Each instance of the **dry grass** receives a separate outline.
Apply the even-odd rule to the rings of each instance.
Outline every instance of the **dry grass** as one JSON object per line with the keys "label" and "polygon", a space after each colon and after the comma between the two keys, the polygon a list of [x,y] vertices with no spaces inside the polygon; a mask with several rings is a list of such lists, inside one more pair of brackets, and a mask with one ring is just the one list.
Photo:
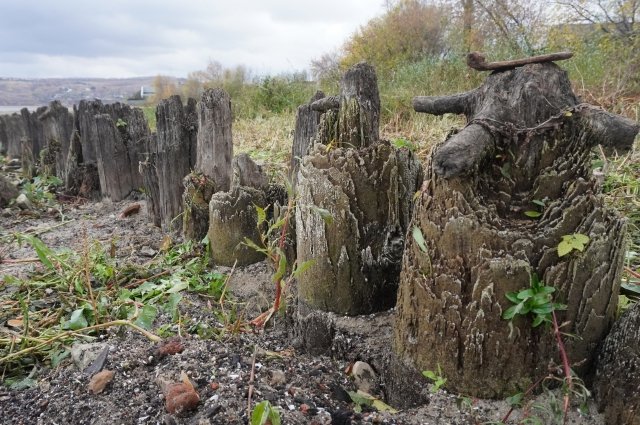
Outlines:
{"label": "dry grass", "polygon": [[284,113],[252,118],[239,118],[234,121],[232,131],[233,135],[234,153],[248,153],[253,159],[264,167],[272,178],[285,171],[290,161],[295,121],[295,113]]}
{"label": "dry grass", "polygon": [[[290,161],[295,119],[295,113],[286,113],[263,116],[251,119],[247,118],[236,119],[233,124],[234,153],[247,153],[255,160],[266,168],[271,176],[275,176],[279,173],[286,171]],[[461,128],[464,124],[464,118],[450,114],[440,117],[431,116],[426,114],[413,114],[407,118],[401,119],[397,117],[381,124],[381,138],[393,141],[400,139],[410,142],[415,148],[420,158],[425,159],[434,143],[443,141],[452,129]]]}

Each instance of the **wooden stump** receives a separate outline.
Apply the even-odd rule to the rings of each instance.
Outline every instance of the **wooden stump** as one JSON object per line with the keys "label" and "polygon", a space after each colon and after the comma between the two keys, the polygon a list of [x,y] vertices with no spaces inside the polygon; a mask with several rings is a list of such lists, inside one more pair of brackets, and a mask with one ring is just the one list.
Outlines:
{"label": "wooden stump", "polygon": [[9,144],[6,126],[6,115],[0,115],[0,155],[6,156],[8,151],[8,142]]}
{"label": "wooden stump", "polygon": [[34,177],[36,173],[36,166],[35,159],[33,151],[33,145],[32,140],[25,136],[21,138],[20,143],[21,152],[19,156],[21,158],[22,174],[25,178],[30,179]]}
{"label": "wooden stump", "polygon": [[[149,140],[150,132],[142,110],[118,103],[104,105],[100,100],[94,101],[81,101],[78,107],[77,125],[80,135],[81,156],[83,163],[88,164],[92,163],[96,165],[100,175],[101,193],[115,202],[121,199],[132,191],[143,187],[142,177],[139,172],[139,162]],[[102,185],[108,181],[112,184],[106,190]],[[118,159],[117,167],[111,155],[116,155]],[[123,186],[117,189],[116,184]]]}
{"label": "wooden stump", "polygon": [[[160,227],[162,226],[162,216],[160,204],[161,195],[159,189],[156,153],[152,152],[145,154],[139,164],[139,170],[143,180],[147,202],[147,213],[150,220],[155,226]],[[156,134],[152,134],[151,140],[155,143]]]}
{"label": "wooden stump", "polygon": [[257,217],[256,206],[266,208],[266,201],[263,191],[249,187],[239,186],[228,192],[218,192],[212,195],[209,205],[209,213],[210,213],[208,234],[213,261],[218,265],[231,266],[235,264],[240,266],[254,263],[265,259],[263,254],[243,244],[246,238],[260,245],[260,234],[257,225]]}
{"label": "wooden stump", "polygon": [[15,185],[5,176],[0,174],[0,208],[3,208],[9,205],[10,201],[14,200],[20,193]]}
{"label": "wooden stump", "polygon": [[231,163],[233,155],[232,135],[231,128],[232,123],[231,110],[231,101],[229,96],[224,90],[218,88],[206,90],[197,106],[198,116],[197,151],[195,170],[209,176],[213,181],[217,190],[222,191],[229,191],[231,182]]}
{"label": "wooden stump", "polygon": [[244,187],[249,187],[261,190],[266,190],[268,183],[268,179],[261,166],[255,163],[248,154],[244,153],[234,157],[232,163],[232,175],[231,188]]}
{"label": "wooden stump", "polygon": [[6,136],[6,155],[11,158],[20,158],[22,149],[21,146],[21,139],[27,136],[25,125],[21,114],[14,113],[10,115],[0,116],[4,124]]}
{"label": "wooden stump", "polygon": [[67,174],[67,163],[70,148],[71,138],[74,128],[74,119],[68,108],[63,106],[59,101],[54,101],[37,117],[42,127],[43,137],[43,148],[48,150],[48,155],[56,155],[52,157],[55,174],[65,182]]}
{"label": "wooden stump", "polygon": [[340,95],[319,99],[311,104],[311,109],[322,112],[316,142],[335,147],[358,148],[370,146],[379,140],[379,126],[380,102],[376,76],[374,68],[369,64],[362,62],[350,68],[342,78],[340,86]]}
{"label": "wooden stump", "polygon": [[166,230],[180,230],[182,226],[182,220],[175,220],[183,211],[182,195],[184,190],[183,179],[191,172],[192,156],[196,153],[191,151],[192,145],[192,135],[198,130],[192,127],[195,123],[188,121],[188,110],[183,105],[180,96],[171,96],[170,98],[161,100],[156,109],[157,135],[154,156],[159,198],[157,202],[161,226]]}
{"label": "wooden stump", "polygon": [[310,153],[310,150],[313,146],[313,140],[316,136],[321,114],[320,112],[312,109],[311,105],[316,101],[326,97],[322,91],[317,91],[311,98],[309,103],[298,107],[296,117],[290,164],[290,177],[295,181],[297,172],[299,168],[299,164],[302,158]]}
{"label": "wooden stump", "polygon": [[[394,305],[405,235],[411,214],[412,198],[421,181],[421,167],[416,157],[409,150],[397,150],[386,143],[380,143],[364,149],[336,149],[305,157],[300,169],[298,186],[299,198],[296,211],[297,257],[299,262],[314,260],[313,266],[298,279],[298,295],[300,301],[318,309],[349,315],[365,314],[390,308]],[[328,211],[333,220],[326,223],[318,212],[318,208]]]}
{"label": "wooden stump", "polygon": [[[617,148],[629,148],[639,127],[633,122],[577,103],[565,72],[550,62],[491,74],[479,89],[460,95],[438,98],[418,98],[413,102],[416,110],[432,113],[464,112],[469,120],[467,126],[433,151],[410,227],[425,239],[423,248],[416,238],[408,238],[403,260],[395,328],[395,349],[399,356],[413,362],[420,371],[441,368],[449,389],[472,396],[501,398],[523,390],[546,373],[550,359],[558,361],[553,334],[543,326],[533,329],[530,317],[515,318],[512,328],[501,314],[512,305],[504,294],[528,288],[531,274],[536,273],[545,284],[555,287],[554,301],[568,304],[568,310],[558,312],[559,322],[571,322],[563,331],[579,336],[565,341],[572,363],[583,362],[579,372],[591,368],[596,350],[611,325],[616,306],[623,255],[624,222],[603,204],[597,184],[591,179],[590,152],[594,144],[610,144],[615,133]],[[564,235],[584,234],[591,238],[584,251],[558,257],[557,247]],[[544,203],[539,219],[529,218],[524,212],[537,209],[535,201]]]}
{"label": "wooden stump", "polygon": [[598,404],[598,410],[604,412],[606,425],[629,424],[640,425],[640,304],[636,303],[614,324],[609,334],[602,345],[599,353],[594,384],[595,397]]}

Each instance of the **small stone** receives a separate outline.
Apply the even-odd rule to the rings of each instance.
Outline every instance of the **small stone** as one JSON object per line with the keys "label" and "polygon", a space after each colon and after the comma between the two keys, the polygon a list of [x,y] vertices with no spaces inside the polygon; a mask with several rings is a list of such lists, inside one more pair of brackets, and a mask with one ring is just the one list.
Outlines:
{"label": "small stone", "polygon": [[94,394],[98,394],[105,390],[106,385],[111,382],[114,376],[114,371],[106,370],[102,370],[104,371],[99,372],[92,377],[89,383],[88,388],[90,392]]}
{"label": "small stone", "polygon": [[140,249],[139,254],[146,257],[152,257],[156,255],[157,251],[152,248],[148,246],[144,246]]}
{"label": "small stone", "polygon": [[28,210],[33,209],[33,205],[31,202],[25,194],[20,194],[15,200],[15,205],[19,208],[23,210]]}
{"label": "small stone", "polygon": [[71,356],[76,366],[79,370],[83,370],[97,359],[97,358],[104,350],[107,345],[106,343],[88,343],[84,344],[73,344],[71,351]]}
{"label": "small stone", "polygon": [[154,353],[157,357],[161,359],[168,355],[174,355],[180,353],[184,351],[184,345],[183,345],[180,337],[174,337],[165,341],[158,346]]}
{"label": "small stone", "polygon": [[354,362],[351,372],[353,377],[356,385],[358,389],[369,394],[371,394],[376,389],[377,379],[376,373],[374,371],[368,363],[360,361]]}
{"label": "small stone", "polygon": [[270,385],[274,387],[282,386],[286,384],[287,380],[286,381],[286,376],[284,372],[280,370],[276,369],[275,369],[271,371],[271,378]]}

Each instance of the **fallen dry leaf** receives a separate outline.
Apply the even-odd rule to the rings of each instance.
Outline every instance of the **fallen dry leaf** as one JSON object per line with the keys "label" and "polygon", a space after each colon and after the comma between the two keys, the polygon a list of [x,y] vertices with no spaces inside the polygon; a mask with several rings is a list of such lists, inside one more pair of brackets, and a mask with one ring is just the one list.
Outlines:
{"label": "fallen dry leaf", "polygon": [[123,209],[119,216],[120,219],[122,219],[138,213],[139,213],[141,207],[139,203],[135,203],[130,205]]}
{"label": "fallen dry leaf", "polygon": [[88,385],[89,391],[94,394],[98,394],[102,392],[105,388],[109,382],[111,382],[114,376],[114,371],[108,370],[103,370],[103,371],[96,373],[91,379]]}
{"label": "fallen dry leaf", "polygon": [[191,385],[187,385],[183,383],[175,383],[168,386],[165,397],[166,397],[166,401],[165,405],[168,412],[172,414],[179,414],[186,411],[195,409],[199,402],[200,398],[198,394]]}
{"label": "fallen dry leaf", "polygon": [[156,350],[155,349],[155,354],[158,358],[162,358],[168,355],[172,355],[180,353],[185,349],[181,341],[181,337],[173,337],[160,344]]}
{"label": "fallen dry leaf", "polygon": [[11,327],[21,328],[23,325],[24,324],[22,319],[10,319],[7,321],[7,325]]}

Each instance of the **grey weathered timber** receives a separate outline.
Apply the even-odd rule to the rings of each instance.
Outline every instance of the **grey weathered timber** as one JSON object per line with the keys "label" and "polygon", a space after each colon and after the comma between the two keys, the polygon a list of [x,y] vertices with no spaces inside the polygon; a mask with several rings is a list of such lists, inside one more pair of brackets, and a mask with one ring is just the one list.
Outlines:
{"label": "grey weathered timber", "polygon": [[22,115],[17,113],[14,113],[10,115],[6,115],[1,117],[4,124],[6,135],[6,153],[9,158],[20,158],[21,154],[21,139],[27,136],[26,129]]}
{"label": "grey weathered timber", "polygon": [[209,227],[209,202],[212,195],[216,192],[216,188],[215,184],[211,178],[204,174],[196,172],[192,172],[184,178],[183,183],[185,189],[183,193],[183,234],[184,238],[190,240],[201,241],[207,234]]}
{"label": "grey weathered timber", "polygon": [[22,174],[25,178],[30,179],[34,177],[36,173],[36,166],[35,159],[33,151],[33,144],[31,139],[24,135],[20,140],[20,155],[22,170]]}
{"label": "grey weathered timber", "polygon": [[58,101],[54,101],[37,117],[42,127],[43,139],[42,149],[48,150],[47,155],[56,155],[51,158],[54,162],[55,175],[61,178],[63,181],[66,180],[66,170],[69,153],[71,138],[74,127],[74,119],[68,108],[64,106]]}
{"label": "grey weathered timber", "polygon": [[[390,308],[394,305],[405,235],[410,218],[413,195],[421,183],[422,173],[420,163],[411,151],[394,149],[387,143],[379,143],[364,149],[333,149],[328,152],[322,146],[318,146],[318,152],[304,158],[300,168],[298,186],[299,198],[296,210],[297,262],[315,260],[310,269],[298,278],[298,300],[316,309],[350,315],[365,314]],[[318,208],[327,210],[333,219],[326,223],[318,212]]]}
{"label": "grey weathered timber", "polygon": [[46,146],[42,124],[38,118],[41,114],[45,112],[47,108],[46,106],[41,106],[34,111],[30,111],[26,108],[21,109],[20,113],[22,117],[25,128],[25,134],[32,144],[32,150],[34,158],[38,160],[41,150]]}
{"label": "grey weathered timber", "polygon": [[215,264],[228,266],[253,264],[265,258],[263,254],[243,244],[246,238],[260,245],[260,234],[257,225],[257,218],[256,206],[266,208],[266,201],[263,191],[249,187],[239,186],[228,192],[216,192],[211,198],[209,205],[209,226],[208,235],[210,243],[212,257]]}
{"label": "grey weathered timber", "polygon": [[268,179],[261,166],[255,163],[248,154],[242,153],[234,157],[232,163],[232,176],[231,189],[243,186],[263,190],[267,189]]}
{"label": "grey weathered timber", "polygon": [[205,90],[197,106],[198,119],[197,152],[195,170],[209,176],[213,181],[217,191],[229,191],[231,182],[231,162],[233,158],[231,102],[229,95],[223,90],[219,88]]}
{"label": "grey weathered timber", "polygon": [[[625,223],[616,213],[605,206],[597,182],[591,177],[591,150],[598,143],[612,143],[610,135],[620,131],[611,124],[620,122],[631,131],[615,144],[618,149],[629,149],[638,127],[617,116],[593,114],[593,108],[578,103],[565,72],[552,63],[525,66],[493,74],[471,95],[453,96],[451,112],[467,111],[468,125],[435,148],[431,155],[410,227],[419,237],[409,237],[405,248],[398,297],[395,330],[395,350],[402,360],[410,361],[420,370],[435,370],[440,366],[448,389],[473,396],[502,398],[527,389],[535,381],[548,373],[549,361],[560,362],[553,333],[543,326],[532,328],[531,317],[516,318],[511,325],[500,316],[512,305],[504,294],[529,287],[531,274],[536,273],[545,284],[555,287],[554,301],[567,304],[567,311],[557,311],[559,322],[570,322],[562,331],[578,336],[565,341],[570,359],[579,373],[592,367],[597,347],[606,335],[614,319],[624,252]],[[564,235],[581,233],[591,238],[583,252],[574,251],[560,258],[556,249]],[[535,201],[545,202],[538,219],[529,218],[524,212],[537,209]],[[447,112],[442,106],[434,106],[433,113]]]}
{"label": "grey weathered timber", "polygon": [[8,137],[6,129],[6,115],[0,115],[0,154],[5,156],[7,155],[8,147]]}
{"label": "grey weathered timber", "polygon": [[[81,101],[78,107],[78,124],[83,163],[95,163],[99,172],[102,195],[114,201],[118,201],[133,191],[143,187],[142,177],[139,172],[139,161],[146,148],[150,133],[142,110],[118,103],[104,105],[99,100],[87,102]],[[108,190],[102,184],[110,182]],[[118,189],[115,185],[122,185]]]}
{"label": "grey weathered timber", "polygon": [[136,187],[134,184],[129,165],[130,163],[126,143],[123,139],[121,134],[109,114],[101,114],[94,117],[95,121],[96,131],[99,136],[99,142],[96,148],[96,162],[99,175],[102,196],[115,202],[123,199],[129,195]]}
{"label": "grey weathered timber", "polygon": [[192,161],[191,157],[196,153],[191,151],[193,137],[197,131],[196,123],[189,121],[188,109],[184,107],[179,96],[173,96],[160,101],[156,109],[156,144],[152,147],[154,155],[151,159],[155,164],[155,169],[157,174],[158,198],[157,203],[161,226],[166,230],[180,230],[183,221],[174,219],[181,214],[183,208],[182,194],[184,190],[183,179],[190,173]]}
{"label": "grey weathered timber", "polygon": [[311,110],[323,112],[320,120],[316,142],[339,147],[360,148],[369,146],[379,140],[379,126],[380,102],[376,76],[374,68],[368,64],[363,62],[355,65],[346,72],[341,81],[339,96],[326,98],[317,100],[311,104]]}
{"label": "grey weathered timber", "polygon": [[[561,74],[548,71],[553,63],[526,66],[523,70],[518,69],[517,80],[512,83],[508,81],[514,71],[492,74],[483,86],[469,92],[447,96],[418,96],[413,99],[414,109],[418,112],[440,115],[447,113],[465,114],[468,125],[440,146],[433,160],[433,167],[438,175],[447,178],[474,172],[486,158],[490,157],[495,151],[494,137],[509,130],[519,139],[526,140],[557,125],[559,114],[578,114],[583,118],[583,122],[606,149],[627,149],[638,131],[638,124],[626,118],[612,114],[587,104],[580,104]],[[550,79],[546,84],[557,89],[544,93],[552,98],[539,97],[535,91],[536,85],[531,84],[527,85],[527,79],[539,69]],[[498,87],[507,84],[512,84],[519,87],[517,92],[499,96],[495,95]],[[526,102],[531,102],[527,107],[526,113],[519,108]]]}
{"label": "grey weathered timber", "polygon": [[[162,218],[161,207],[159,201],[161,197],[159,186],[157,168],[156,164],[157,160],[156,158],[157,154],[153,152],[145,153],[139,164],[139,170],[143,180],[147,203],[147,213],[152,223],[156,226],[161,227],[162,225]],[[155,141],[155,134],[152,133],[151,140]]]}
{"label": "grey weathered timber", "polygon": [[325,97],[323,91],[317,91],[312,97],[308,104],[299,106],[296,113],[296,117],[292,148],[292,152],[290,164],[290,176],[295,180],[301,158],[308,154],[313,145],[313,140],[317,133],[321,112],[312,109],[311,105]]}
{"label": "grey weathered timber", "polygon": [[70,146],[65,168],[66,174],[64,182],[66,195],[77,196],[89,199],[97,198],[100,192],[100,188],[98,171],[95,163],[86,163],[82,161],[82,151],[79,132],[78,130],[74,130],[71,137]]}
{"label": "grey weathered timber", "polygon": [[11,201],[17,197],[20,193],[15,185],[11,182],[7,176],[0,174],[0,207],[4,207],[8,205]]}
{"label": "grey weathered timber", "polygon": [[629,424],[636,425],[640,424],[640,303],[636,303],[615,322],[609,334],[600,348],[593,387],[599,411],[604,412],[606,425]]}

